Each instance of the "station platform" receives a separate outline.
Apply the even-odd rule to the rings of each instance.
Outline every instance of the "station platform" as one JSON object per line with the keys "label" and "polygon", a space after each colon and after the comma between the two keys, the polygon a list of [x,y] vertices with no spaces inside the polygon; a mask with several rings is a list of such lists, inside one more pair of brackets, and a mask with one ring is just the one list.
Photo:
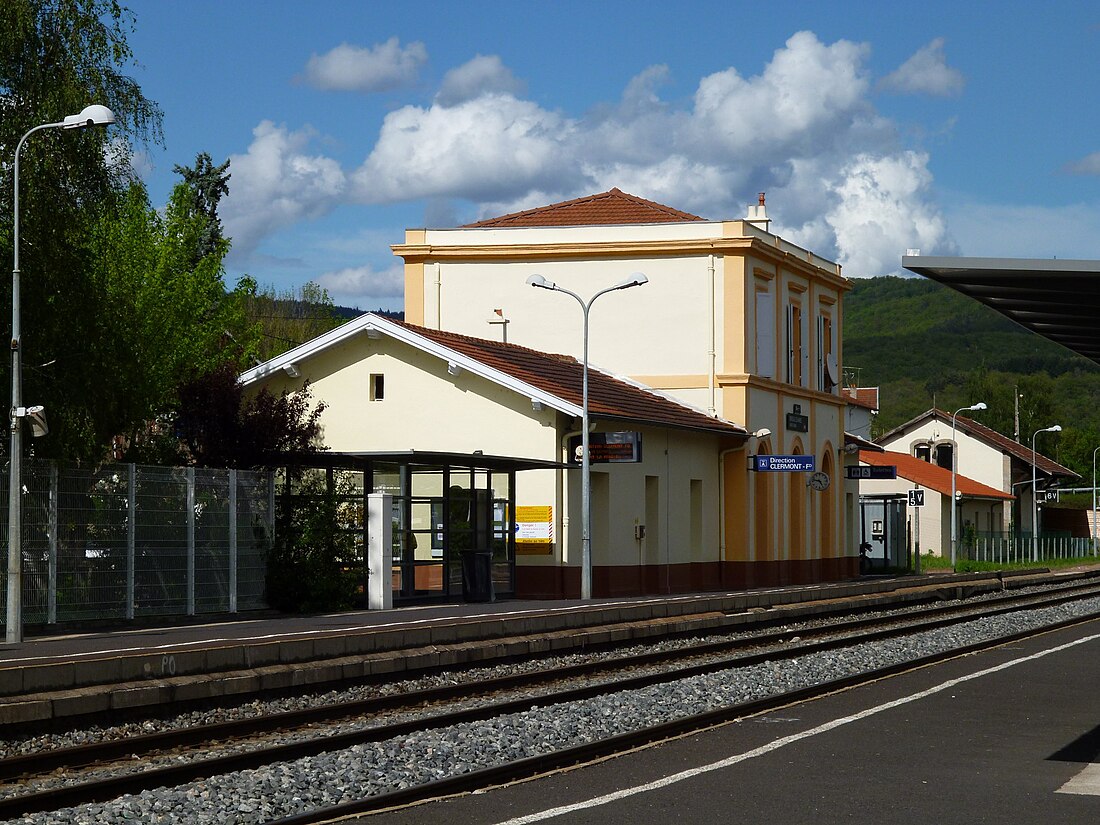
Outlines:
{"label": "station platform", "polygon": [[832,613],[957,598],[1051,581],[1100,577],[1099,566],[1091,569],[861,578],[853,581],[730,592],[576,601],[504,601],[482,604],[438,604],[309,616],[242,616],[223,621],[27,637],[22,644],[0,646],[0,725],[188,702],[369,679],[513,657],[526,657],[604,644],[711,631],[766,621],[788,621]]}

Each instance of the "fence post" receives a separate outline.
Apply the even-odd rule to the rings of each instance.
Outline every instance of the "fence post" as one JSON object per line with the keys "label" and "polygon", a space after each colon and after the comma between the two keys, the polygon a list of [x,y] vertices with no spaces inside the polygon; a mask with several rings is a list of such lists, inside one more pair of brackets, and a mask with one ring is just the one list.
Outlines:
{"label": "fence post", "polygon": [[48,553],[47,619],[48,623],[53,624],[57,623],[58,549],[58,528],[59,474],[56,462],[51,461],[50,466],[47,523]]}
{"label": "fence post", "polygon": [[237,470],[231,468],[228,475],[229,491],[228,499],[229,504],[229,610],[232,614],[238,611],[237,596],[238,585],[237,581],[238,571],[237,567],[238,557],[238,531]]}
{"label": "fence post", "polygon": [[128,466],[128,482],[127,505],[128,510],[127,527],[126,586],[126,619],[131,620],[135,618],[136,595],[135,591],[136,573],[136,495],[137,481],[136,464],[130,462]]}
{"label": "fence post", "polygon": [[188,467],[186,471],[187,545],[187,615],[191,616],[195,615],[195,577],[196,572],[195,557],[195,472],[193,467]]}

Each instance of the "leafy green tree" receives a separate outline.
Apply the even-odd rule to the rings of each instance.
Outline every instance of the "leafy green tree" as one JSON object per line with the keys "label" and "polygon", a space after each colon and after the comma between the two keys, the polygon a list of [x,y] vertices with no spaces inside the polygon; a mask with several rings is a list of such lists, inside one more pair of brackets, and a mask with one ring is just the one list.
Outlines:
{"label": "leafy green tree", "polygon": [[[126,375],[111,360],[115,329],[105,323],[114,308],[91,275],[93,257],[88,241],[92,228],[124,206],[132,173],[129,161],[132,143],[160,140],[161,111],[125,73],[133,58],[125,37],[133,19],[118,3],[107,0],[3,0],[0,9],[0,167],[9,170],[19,138],[34,126],[58,121],[92,103],[107,105],[118,119],[111,129],[47,130],[31,136],[20,155],[21,297],[24,398],[30,404],[45,404],[51,423],[51,435],[33,445],[38,454],[86,458],[102,448],[105,423],[126,400],[118,397]],[[13,236],[10,210],[0,210],[0,256],[11,261]],[[3,203],[12,203],[12,174],[0,176]],[[10,305],[10,282],[0,278],[0,304]],[[0,366],[5,384],[11,384],[6,361]]]}
{"label": "leafy green tree", "polygon": [[312,281],[295,290],[276,291],[272,286],[260,289],[252,278],[241,278],[235,291],[240,295],[246,315],[257,328],[260,339],[258,346],[258,360],[265,361],[345,323],[347,318],[339,313],[328,291]]}

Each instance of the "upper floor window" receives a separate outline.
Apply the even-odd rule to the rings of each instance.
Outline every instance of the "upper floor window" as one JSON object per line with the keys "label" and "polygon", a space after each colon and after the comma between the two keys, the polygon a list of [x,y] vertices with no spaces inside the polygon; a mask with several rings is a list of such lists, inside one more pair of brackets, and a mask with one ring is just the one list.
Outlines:
{"label": "upper floor window", "polygon": [[372,401],[380,401],[384,399],[385,395],[385,389],[384,374],[370,374],[369,381],[369,399]]}
{"label": "upper floor window", "polygon": [[839,377],[836,373],[838,369],[835,356],[832,318],[828,315],[823,314],[818,316],[817,323],[817,388],[824,392],[836,394],[839,390]]}
{"label": "upper floor window", "polygon": [[755,296],[756,364],[756,374],[762,377],[771,378],[776,378],[775,304],[773,295],[766,291],[756,291]]}
{"label": "upper floor window", "polygon": [[787,306],[787,383],[798,386],[805,386],[806,372],[806,362],[809,358],[804,338],[802,310],[800,305],[793,303]]}

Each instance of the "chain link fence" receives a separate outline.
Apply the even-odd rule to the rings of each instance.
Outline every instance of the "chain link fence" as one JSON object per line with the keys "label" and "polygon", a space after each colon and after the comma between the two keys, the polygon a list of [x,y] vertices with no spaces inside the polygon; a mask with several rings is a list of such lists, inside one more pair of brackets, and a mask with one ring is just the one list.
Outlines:
{"label": "chain link fence", "polygon": [[[274,535],[274,480],[270,472],[219,469],[173,468],[114,463],[93,471],[31,460],[23,463],[23,623],[34,624],[243,611],[265,607],[264,592],[267,554]],[[0,569],[0,623],[6,620],[7,564]],[[6,468],[0,481],[0,500],[8,501],[8,475]],[[0,514],[5,552],[8,540],[7,507]]]}

